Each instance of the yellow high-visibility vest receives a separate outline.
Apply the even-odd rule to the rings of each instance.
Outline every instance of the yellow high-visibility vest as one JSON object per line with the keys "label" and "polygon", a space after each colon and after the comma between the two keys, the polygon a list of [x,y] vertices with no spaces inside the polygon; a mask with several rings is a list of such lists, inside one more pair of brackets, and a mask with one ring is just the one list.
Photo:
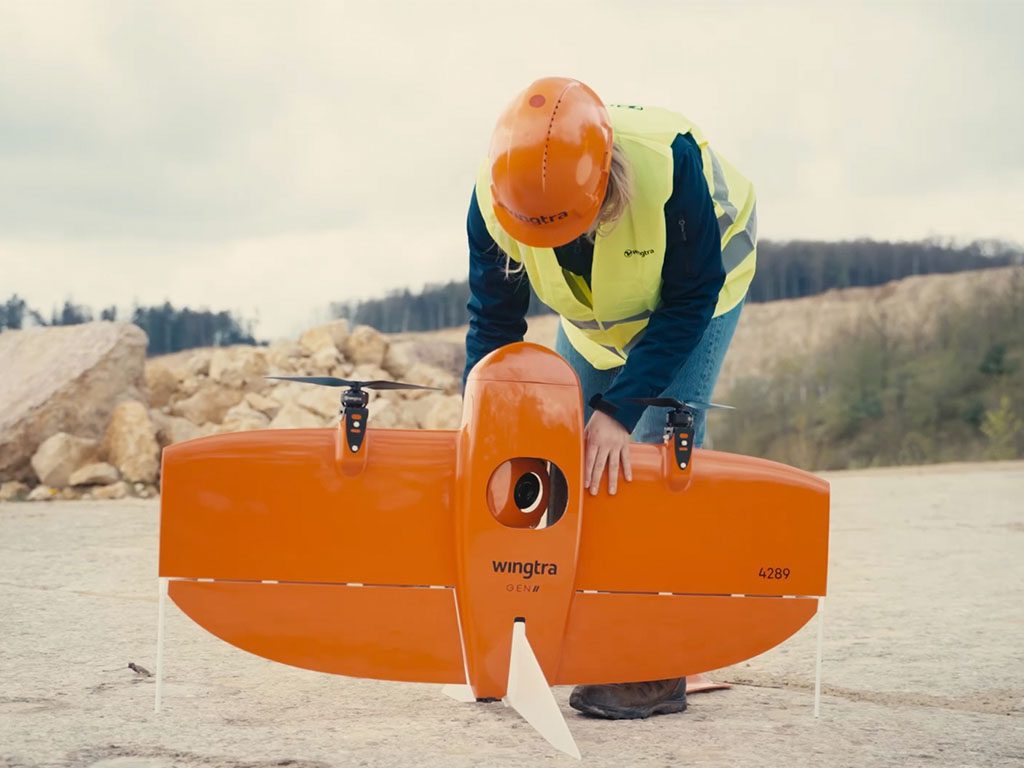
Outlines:
{"label": "yellow high-visibility vest", "polygon": [[756,267],[756,224],[754,186],[719,155],[712,151],[700,130],[681,115],[656,107],[608,106],[616,142],[625,151],[634,179],[634,197],[624,215],[606,234],[597,233],[590,284],[560,266],[553,248],[534,248],[516,241],[502,229],[492,210],[490,169],[486,160],[481,166],[476,186],[478,204],[488,231],[496,243],[512,260],[522,264],[538,297],[561,316],[561,323],[569,341],[597,370],[621,366],[660,302],[661,277],[666,241],[664,206],[672,192],[674,163],[671,145],[679,134],[690,134],[700,148],[705,179],[712,197],[721,235],[723,265],[727,275],[713,315],[719,316],[734,308],[746,294]]}

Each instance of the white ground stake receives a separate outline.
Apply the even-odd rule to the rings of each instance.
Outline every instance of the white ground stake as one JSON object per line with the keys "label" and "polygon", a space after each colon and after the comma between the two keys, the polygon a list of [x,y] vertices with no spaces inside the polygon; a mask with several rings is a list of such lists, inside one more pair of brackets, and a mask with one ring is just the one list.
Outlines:
{"label": "white ground stake", "polygon": [[159,713],[161,709],[163,680],[163,655],[165,628],[165,607],[168,590],[168,578],[159,578],[158,611],[157,651],[156,662],[156,687],[154,712]]}
{"label": "white ground stake", "polygon": [[820,711],[821,683],[822,657],[823,643],[823,627],[824,619],[823,614],[825,601],[823,597],[818,597],[817,624],[817,640],[814,703],[814,717],[818,719]]}
{"label": "white ground stake", "polygon": [[532,726],[555,748],[577,759],[581,759],[581,755],[526,636],[525,621],[515,621],[513,625],[508,685],[504,702],[510,706]]}

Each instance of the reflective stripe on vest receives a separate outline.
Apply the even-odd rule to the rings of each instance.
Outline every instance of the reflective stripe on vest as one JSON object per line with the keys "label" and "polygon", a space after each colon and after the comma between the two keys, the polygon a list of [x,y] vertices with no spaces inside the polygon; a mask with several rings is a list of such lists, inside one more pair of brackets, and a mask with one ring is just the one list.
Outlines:
{"label": "reflective stripe on vest", "polygon": [[539,298],[558,313],[568,341],[598,370],[621,366],[642,335],[660,300],[661,275],[666,241],[664,206],[671,194],[674,163],[671,146],[678,134],[691,134],[700,148],[705,179],[712,197],[721,237],[723,265],[727,274],[714,313],[716,317],[734,308],[746,294],[756,266],[756,226],[755,197],[752,185],[723,158],[712,152],[699,130],[680,115],[662,109],[612,106],[609,110],[617,144],[624,150],[634,178],[634,197],[622,218],[612,228],[596,237],[590,287],[579,277],[562,269],[552,248],[532,248],[515,241],[501,228],[492,210],[489,164],[483,162],[477,180],[477,200],[487,228],[497,245],[514,261],[523,265]]}

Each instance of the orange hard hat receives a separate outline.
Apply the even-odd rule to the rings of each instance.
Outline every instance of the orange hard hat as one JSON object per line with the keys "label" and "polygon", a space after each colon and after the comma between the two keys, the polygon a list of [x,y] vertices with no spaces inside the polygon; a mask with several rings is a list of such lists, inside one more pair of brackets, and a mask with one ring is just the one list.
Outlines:
{"label": "orange hard hat", "polygon": [[551,77],[535,81],[515,98],[499,118],[490,146],[491,190],[494,212],[503,229],[517,241],[532,247],[553,247],[570,242],[589,230],[597,217],[605,195],[612,153],[612,128],[608,112],[597,94],[583,83],[569,78]]}

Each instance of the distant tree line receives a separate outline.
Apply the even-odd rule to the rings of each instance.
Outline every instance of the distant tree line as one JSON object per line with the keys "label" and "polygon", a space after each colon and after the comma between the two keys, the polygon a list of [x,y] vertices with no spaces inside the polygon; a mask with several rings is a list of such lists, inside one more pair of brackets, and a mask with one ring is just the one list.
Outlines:
{"label": "distant tree line", "polygon": [[946,273],[999,267],[1023,263],[1024,251],[1009,244],[981,241],[959,246],[935,240],[911,242],[891,242],[866,240],[839,242],[801,241],[781,242],[763,241],[758,244],[757,272],[751,286],[748,300],[758,302],[797,298],[843,288],[874,286],[915,275]]}
{"label": "distant tree line", "polygon": [[[749,301],[759,302],[802,297],[831,290],[859,286],[872,286],[914,275],[966,271],[1024,263],[1024,251],[1013,245],[996,242],[980,241],[965,245],[956,245],[939,241],[897,242],[856,240],[840,242],[797,241],[759,243],[757,272],[750,289]],[[333,317],[344,317],[355,323],[371,325],[385,332],[425,331],[460,325],[469,322],[466,307],[469,296],[468,281],[452,281],[444,284],[431,284],[415,294],[406,289],[394,291],[381,298],[331,303],[330,310]],[[538,299],[531,289],[530,315],[550,314],[551,310]]]}
{"label": "distant tree line", "polygon": [[[253,334],[253,322],[226,311],[194,310],[188,307],[175,308],[169,301],[161,305],[133,307],[127,320],[141,327],[147,334],[149,341],[147,353],[152,356],[199,347],[258,343]],[[60,307],[54,307],[48,318],[28,305],[22,298],[15,294],[0,305],[0,331],[21,329],[27,326],[63,326],[81,324],[95,320],[113,321],[119,319],[116,306],[103,307],[97,315],[87,306],[74,303],[70,298]]]}

